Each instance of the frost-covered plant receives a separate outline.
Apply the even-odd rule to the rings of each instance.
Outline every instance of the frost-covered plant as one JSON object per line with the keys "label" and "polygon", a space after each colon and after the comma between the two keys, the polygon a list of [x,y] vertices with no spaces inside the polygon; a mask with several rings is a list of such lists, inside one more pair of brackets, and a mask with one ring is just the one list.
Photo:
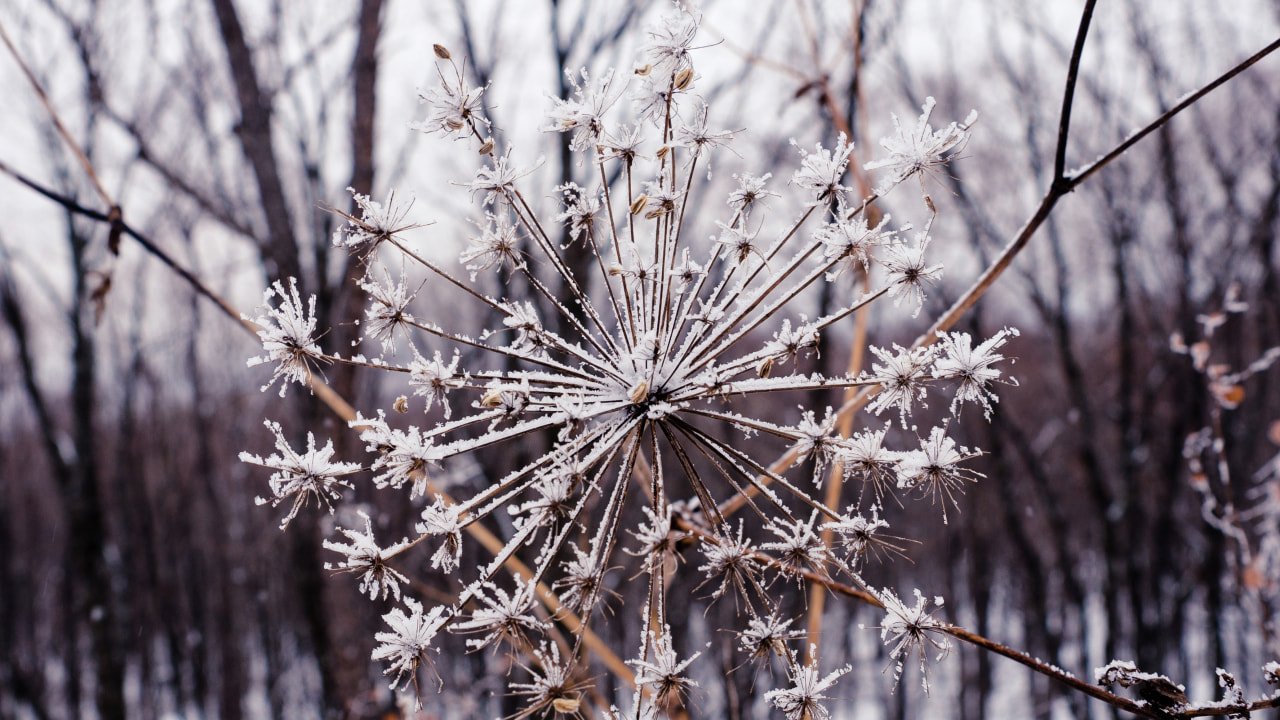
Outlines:
{"label": "frost-covered plant", "polygon": [[[476,232],[453,269],[415,250],[401,231],[405,211],[357,197],[362,214],[339,231],[334,242],[364,254],[370,303],[363,338],[383,353],[375,359],[324,354],[313,341],[315,321],[292,287],[275,286],[262,317],[265,359],[278,363],[273,380],[307,382],[311,367],[346,362],[406,376],[413,395],[444,418],[423,426],[394,422],[383,412],[353,422],[373,459],[364,467],[377,489],[430,499],[408,543],[378,549],[370,527],[325,546],[348,557],[340,567],[361,574],[362,593],[398,596],[408,567],[390,567],[412,545],[432,547],[431,567],[461,579],[455,601],[426,610],[412,597],[389,613],[373,659],[386,661],[395,685],[415,677],[440,631],[469,633],[472,649],[504,646],[527,671],[509,690],[529,701],[525,714],[578,714],[588,670],[584,643],[563,644],[562,627],[585,635],[611,593],[606,575],[628,564],[646,588],[640,647],[629,653],[638,693],[628,716],[651,716],[698,686],[687,671],[701,653],[678,647],[666,616],[666,601],[681,568],[695,567],[713,600],[731,594],[742,618],[737,644],[745,660],[785,664],[791,686],[765,696],[787,717],[825,718],[830,689],[848,669],[820,673],[818,656],[804,663],[778,596],[786,582],[844,577],[888,608],[882,632],[895,661],[947,648],[939,620],[865,584],[857,570],[867,554],[887,557],[904,551],[879,511],[886,495],[926,495],[946,506],[980,476],[963,465],[979,453],[956,445],[945,423],[926,432],[917,449],[885,448],[887,426],[843,436],[831,408],[765,418],[737,407],[742,396],[846,387],[876,392],[869,413],[893,410],[905,430],[929,391],[952,393],[951,414],[974,402],[989,416],[1010,329],[977,343],[963,333],[939,334],[940,344],[876,349],[872,372],[839,375],[805,374],[798,366],[843,319],[886,297],[918,314],[942,268],[933,253],[934,204],[925,197],[928,223],[910,236],[866,215],[873,198],[851,198],[845,179],[853,148],[848,138],[801,153],[789,182],[804,209],[778,232],[767,222],[770,174],[741,174],[723,206],[707,199],[700,166],[732,140],[732,133],[709,129],[713,113],[696,94],[692,47],[698,17],[678,11],[654,29],[643,66],[630,76],[637,112],[629,125],[613,121],[626,89],[618,73],[571,73],[574,98],[555,102],[546,131],[570,133],[569,147],[600,181],[531,190],[522,187],[529,175],[490,131],[481,88],[468,87],[458,64],[440,47],[440,86],[421,94],[429,109],[421,130],[469,140],[487,160],[467,186],[479,204]],[[889,142],[884,190],[945,164],[966,141],[973,119],[932,132],[930,99],[915,130]],[[460,456],[504,449],[535,433],[547,438],[547,450],[466,497],[446,497],[431,476]],[[244,458],[276,470],[275,498],[316,496],[332,502],[357,466],[328,462],[329,447],[299,457],[282,445],[283,459]],[[409,312],[411,282],[389,269],[416,266],[498,321],[476,338],[444,325],[455,318]],[[479,569],[460,567],[465,536],[481,524],[508,529],[501,551]],[[760,444],[726,437],[768,436],[812,467],[813,480],[799,479],[761,455]],[[802,312],[811,287],[855,278],[857,291],[836,290],[837,308],[811,320]],[[836,465],[859,500],[843,510],[813,491]],[[528,197],[561,197],[564,208],[554,219],[540,217]],[[690,229],[695,215],[721,229],[713,243],[699,242]],[[584,253],[599,274],[591,279],[571,271],[570,255]],[[740,509],[768,534],[753,540],[731,516]],[[461,366],[479,350],[492,355],[501,369]],[[488,272],[507,282],[497,298],[485,291]],[[705,561],[681,563],[692,545],[700,546]],[[532,575],[507,571],[517,557]]]}

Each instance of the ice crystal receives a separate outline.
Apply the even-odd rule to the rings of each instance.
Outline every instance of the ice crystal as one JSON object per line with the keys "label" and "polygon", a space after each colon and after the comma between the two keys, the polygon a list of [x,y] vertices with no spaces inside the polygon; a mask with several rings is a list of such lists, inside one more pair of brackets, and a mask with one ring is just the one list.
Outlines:
{"label": "ice crystal", "polygon": [[911,176],[932,170],[946,164],[963,149],[968,140],[972,126],[977,120],[977,111],[972,111],[963,123],[954,122],[934,132],[929,121],[936,102],[933,97],[927,97],[922,109],[922,113],[913,128],[903,128],[897,116],[892,116],[892,121],[897,134],[882,141],[882,145],[889,154],[886,158],[865,164],[868,170],[886,168],[891,172],[876,189],[879,194],[883,194]]}
{"label": "ice crystal", "polygon": [[958,379],[959,385],[951,406],[951,411],[954,415],[961,402],[977,402],[984,408],[984,417],[989,419],[992,411],[992,403],[998,402],[998,398],[988,385],[1001,377],[1001,371],[993,366],[1005,357],[995,351],[1005,345],[1010,337],[1016,337],[1020,334],[1016,328],[1005,328],[979,345],[976,349],[972,348],[972,338],[966,333],[938,332],[939,342],[943,356],[935,360],[932,373],[935,378]]}
{"label": "ice crystal", "polygon": [[914,403],[923,399],[927,394],[927,381],[930,377],[929,369],[937,349],[932,346],[904,348],[894,344],[894,354],[873,345],[870,349],[881,362],[872,364],[872,372],[864,378],[867,382],[879,383],[881,391],[873,398],[869,408],[878,415],[886,409],[897,407],[904,429],[906,425],[906,416],[911,413]]}
{"label": "ice crystal", "polygon": [[353,487],[344,477],[362,469],[359,463],[333,462],[334,449],[331,440],[322,448],[316,449],[314,436],[308,432],[306,453],[295,452],[284,437],[280,424],[269,420],[264,423],[275,434],[278,453],[265,458],[242,452],[238,458],[243,462],[254,464],[274,470],[269,482],[272,493],[270,498],[257,497],[256,501],[258,505],[270,504],[274,507],[291,498],[293,502],[289,512],[280,524],[284,530],[312,496],[324,504],[333,512],[332,502],[341,498],[341,487]]}
{"label": "ice crystal", "polygon": [[838,679],[853,669],[847,665],[824,676],[819,671],[817,658],[813,656],[807,664],[800,664],[793,655],[789,664],[790,687],[773,690],[765,694],[765,699],[770,702],[790,720],[828,720],[830,713],[822,701],[833,699],[826,694],[836,683]]}
{"label": "ice crystal", "polygon": [[385,203],[380,203],[358,192],[353,188],[347,188],[361,214],[359,218],[337,210],[337,213],[348,221],[334,231],[333,244],[366,254],[383,242],[392,238],[398,234],[417,227],[411,224],[407,225],[404,222],[411,205],[397,205],[394,192],[390,192]]}
{"label": "ice crystal", "polygon": [[375,661],[386,661],[389,665],[383,675],[394,676],[391,684],[392,690],[401,685],[402,680],[407,684],[411,681],[416,684],[416,672],[428,659],[427,651],[433,650],[432,642],[448,618],[445,608],[440,606],[433,607],[424,613],[422,604],[412,598],[406,597],[404,602],[409,612],[397,607],[382,617],[390,627],[391,631],[375,633],[375,640],[380,644],[372,652],[371,659]]}
{"label": "ice crystal", "polygon": [[901,455],[897,468],[899,488],[917,489],[924,495],[930,496],[935,503],[942,501],[944,523],[946,523],[946,507],[948,503],[956,505],[956,493],[962,493],[966,482],[974,482],[978,478],[976,473],[959,464],[971,457],[967,449],[962,447],[958,448],[954,440],[946,435],[944,427],[936,427],[931,430],[930,436],[922,441],[920,449],[906,452]]}
{"label": "ice crystal", "polygon": [[690,689],[698,687],[698,683],[684,674],[688,667],[702,652],[697,652],[681,661],[674,647],[669,629],[663,628],[661,632],[650,633],[648,645],[650,659],[641,658],[630,661],[637,671],[635,680],[637,687],[651,690],[660,704],[669,700],[682,698]]}
{"label": "ice crystal", "polygon": [[[917,657],[923,689],[928,693],[929,683],[926,668],[927,656],[936,651],[936,660],[941,660],[951,649],[950,638],[941,632],[946,626],[934,618],[927,610],[929,601],[918,588],[914,591],[916,602],[914,606],[908,606],[893,592],[886,589],[879,595],[886,612],[881,627],[881,640],[889,646],[889,655],[894,664],[895,684],[900,681],[906,664],[914,653]],[[941,598],[935,598],[935,605],[942,605]]]}
{"label": "ice crystal", "polygon": [[548,625],[533,615],[535,599],[536,584],[530,581],[526,583],[519,583],[510,593],[491,582],[483,583],[474,595],[480,606],[467,619],[454,622],[451,629],[456,632],[481,634],[480,638],[467,640],[467,647],[477,650],[493,646],[504,640],[516,647],[528,646],[528,633],[547,629]]}
{"label": "ice crystal", "polygon": [[372,521],[366,512],[360,511],[359,515],[365,522],[364,532],[343,528],[338,528],[351,542],[345,543],[324,540],[323,548],[346,555],[346,559],[335,566],[329,563],[324,564],[326,568],[360,575],[359,592],[368,594],[371,599],[387,599],[389,594],[400,600],[400,583],[409,584],[409,579],[399,571],[388,565],[387,561],[409,546],[407,539],[383,549],[377,544],[373,536]]}
{"label": "ice crystal", "polygon": [[585,68],[578,73],[566,69],[565,75],[573,89],[572,99],[552,98],[553,108],[549,113],[550,124],[542,129],[549,132],[571,132],[570,150],[577,152],[589,149],[597,145],[605,133],[604,114],[617,97],[610,94],[614,75],[612,69],[594,83]]}
{"label": "ice crystal", "polygon": [[738,634],[739,650],[748,655],[751,660],[766,660],[771,657],[790,659],[790,653],[787,646],[788,641],[804,636],[804,632],[790,629],[793,619],[782,619],[775,611],[763,616],[755,616],[751,617],[746,628]]}
{"label": "ice crystal", "polygon": [[802,157],[801,168],[795,172],[792,182],[799,187],[810,192],[814,197],[811,202],[816,205],[842,198],[849,188],[841,184],[846,171],[853,146],[843,133],[839,137],[835,148],[831,150],[824,149],[819,143],[812,154],[800,150]]}
{"label": "ice crystal", "polygon": [[[305,308],[298,293],[296,279],[290,279],[289,290],[278,280],[264,293],[262,314],[255,318],[244,317],[258,325],[257,333],[262,343],[265,355],[248,359],[248,367],[270,363],[278,363],[270,381],[262,387],[263,392],[281,378],[287,381],[281,384],[279,394],[283,398],[286,394],[288,380],[304,385],[310,381],[312,368],[324,357],[314,338],[317,322],[315,315],[316,299],[313,294]],[[273,298],[278,299],[278,305],[272,306]]]}

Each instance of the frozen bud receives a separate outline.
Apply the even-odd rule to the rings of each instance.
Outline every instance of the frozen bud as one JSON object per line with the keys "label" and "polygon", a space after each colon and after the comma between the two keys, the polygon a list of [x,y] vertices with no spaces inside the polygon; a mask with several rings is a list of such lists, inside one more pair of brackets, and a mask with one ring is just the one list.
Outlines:
{"label": "frozen bud", "polygon": [[552,701],[552,707],[555,712],[561,714],[576,715],[581,705],[581,700],[576,697],[571,698],[557,698]]}
{"label": "frozen bud", "polygon": [[674,86],[676,90],[684,91],[688,88],[693,78],[693,72],[692,68],[686,68],[677,73],[674,79]]}
{"label": "frozen bud", "polygon": [[395,412],[403,414],[408,412],[408,405],[407,396],[401,395],[394,400],[393,408]]}
{"label": "frozen bud", "polygon": [[433,52],[439,59],[448,60],[451,58],[451,54],[447,48],[440,44],[433,44]]}
{"label": "frozen bud", "polygon": [[494,152],[495,145],[492,139],[491,139],[484,142],[479,149],[479,154],[484,155],[490,155]]}
{"label": "frozen bud", "polygon": [[630,213],[633,215],[637,215],[641,213],[647,204],[648,198],[646,194],[642,194],[636,198],[630,206]]}
{"label": "frozen bud", "polygon": [[757,376],[764,379],[770,375],[774,360],[772,357],[767,357],[761,362],[757,368]]}

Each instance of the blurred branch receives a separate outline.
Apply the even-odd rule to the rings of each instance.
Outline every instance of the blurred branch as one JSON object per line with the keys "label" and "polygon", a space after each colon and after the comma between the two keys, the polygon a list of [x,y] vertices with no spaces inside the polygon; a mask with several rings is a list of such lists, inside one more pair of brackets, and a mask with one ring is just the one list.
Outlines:
{"label": "blurred branch", "polygon": [[23,385],[36,415],[42,442],[58,483],[66,485],[73,471],[62,454],[57,441],[55,427],[52,416],[36,381],[35,363],[32,358],[31,346],[26,325],[16,293],[10,270],[12,266],[11,259],[0,249],[4,261],[0,269],[0,310],[14,335]]}
{"label": "blurred branch", "polygon": [[60,117],[55,111],[46,93],[12,42],[3,23],[0,23],[0,39],[20,69],[47,112],[58,134],[76,158],[102,200],[114,212],[118,214],[118,209],[105,189],[91,163],[80,146],[67,130]]}

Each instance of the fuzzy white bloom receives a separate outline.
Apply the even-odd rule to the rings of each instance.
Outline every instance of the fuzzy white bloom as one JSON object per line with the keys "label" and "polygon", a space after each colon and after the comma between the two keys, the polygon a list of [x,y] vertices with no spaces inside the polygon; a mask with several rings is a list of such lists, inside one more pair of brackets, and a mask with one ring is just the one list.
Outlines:
{"label": "fuzzy white bloom", "polygon": [[624,124],[602,137],[600,142],[601,160],[621,160],[628,164],[632,164],[639,156],[639,147],[643,140],[643,132],[640,125],[628,125]]}
{"label": "fuzzy white bloom", "polygon": [[672,78],[680,71],[692,66],[690,55],[691,45],[699,27],[700,17],[690,12],[679,11],[666,14],[660,17],[658,23],[648,30],[649,41],[643,50],[652,58],[655,74],[661,77]]}
{"label": "fuzzy white bloom", "polygon": [[825,566],[832,558],[830,548],[821,539],[817,531],[818,513],[815,509],[807,521],[797,520],[792,521],[780,520],[770,523],[766,528],[780,540],[762,544],[761,549],[767,552],[776,553],[782,564],[783,571],[802,579],[801,571],[808,570],[820,575],[825,575]]}
{"label": "fuzzy white bloom", "polygon": [[[262,343],[265,355],[250,358],[246,364],[250,367],[270,363],[277,364],[271,380],[260,389],[264,392],[279,379],[283,378],[279,393],[282,398],[286,395],[287,382],[292,381],[305,386],[310,380],[312,368],[316,362],[328,361],[314,339],[317,322],[315,317],[316,297],[312,295],[305,309],[299,295],[296,279],[290,277],[288,289],[278,280],[264,292],[262,312],[257,318],[241,317],[258,325],[257,333]],[[272,307],[273,298],[278,298],[278,304]]]}
{"label": "fuzzy white bloom", "polygon": [[802,666],[793,655],[789,663],[788,672],[791,686],[770,691],[765,694],[765,699],[770,702],[790,720],[827,720],[830,716],[830,712],[821,701],[833,699],[826,694],[836,683],[838,679],[852,670],[850,665],[839,668],[825,676],[820,675],[817,657],[811,657],[810,662]]}
{"label": "fuzzy white bloom", "polygon": [[912,129],[903,128],[897,116],[893,115],[892,120],[897,136],[882,139],[881,144],[889,154],[886,158],[867,163],[865,168],[869,170],[888,168],[891,172],[876,189],[877,194],[883,194],[914,174],[930,171],[949,162],[963,149],[969,138],[971,128],[977,119],[977,111],[972,111],[963,123],[954,122],[935,132],[928,123],[936,102],[933,97],[927,97],[922,109],[922,113]]}
{"label": "fuzzy white bloom", "polygon": [[539,475],[533,486],[536,495],[524,503],[510,507],[509,512],[513,517],[517,529],[523,529],[527,523],[537,527],[544,527],[567,516],[571,508],[570,502],[579,483],[584,482],[584,472],[578,465],[577,458],[571,458],[563,463],[558,463]]}
{"label": "fuzzy white bloom", "polygon": [[888,522],[879,517],[879,508],[872,504],[870,518],[856,511],[856,507],[851,507],[846,510],[847,516],[838,520],[824,524],[821,529],[831,531],[840,537],[840,541],[846,552],[846,562],[854,568],[869,554],[891,554],[902,555],[903,549],[893,541],[902,539],[880,533],[890,527]]}
{"label": "fuzzy white bloom", "polygon": [[683,194],[681,190],[670,186],[664,179],[656,182],[646,182],[645,187],[645,194],[647,198],[644,215],[646,219],[653,219],[666,216],[676,211],[679,206],[679,201]]}
{"label": "fuzzy white bloom", "polygon": [[461,533],[465,524],[461,509],[457,505],[445,503],[441,497],[437,496],[434,504],[424,509],[422,513],[423,522],[416,524],[416,531],[421,535],[442,537],[444,541],[432,557],[432,567],[443,572],[451,572],[460,566],[462,545]]}
{"label": "fuzzy white bloom", "polygon": [[536,310],[531,302],[526,301],[522,304],[518,302],[508,303],[503,308],[507,313],[507,317],[503,319],[503,325],[516,332],[516,339],[508,345],[511,351],[522,354],[531,352],[541,352],[546,343],[543,326]]}
{"label": "fuzzy white bloom", "polygon": [[371,518],[362,509],[358,514],[365,520],[365,531],[361,531],[344,528],[337,529],[349,539],[349,544],[325,540],[323,544],[324,549],[344,554],[347,558],[335,566],[326,562],[324,568],[361,575],[359,589],[362,594],[367,593],[371,600],[379,598],[386,600],[389,594],[400,600],[400,583],[409,584],[409,578],[385,563],[411,545],[406,539],[383,549],[377,543],[374,537]]}
{"label": "fuzzy white bloom", "polygon": [[801,321],[793,331],[790,319],[784,319],[782,325],[774,335],[774,339],[763,346],[762,351],[771,362],[770,367],[775,363],[784,363],[797,358],[802,351],[809,350],[816,352],[819,345],[820,336],[815,324],[807,322],[805,317],[801,315]]}
{"label": "fuzzy white bloom", "polygon": [[409,386],[416,388],[413,395],[426,398],[426,410],[430,410],[433,404],[438,403],[443,411],[444,419],[451,418],[451,409],[446,396],[449,391],[466,386],[466,378],[458,373],[457,368],[460,357],[456,351],[448,365],[444,364],[440,352],[436,351],[432,360],[428,360],[417,354],[409,366],[410,372]]}
{"label": "fuzzy white bloom", "polygon": [[[895,685],[900,682],[905,666],[913,653],[917,655],[922,678],[922,686],[927,694],[930,688],[926,671],[927,655],[937,650],[936,660],[940,660],[948,654],[951,647],[950,638],[942,632],[947,625],[934,619],[927,610],[929,602],[919,589],[915,589],[916,604],[912,607],[906,605],[893,591],[886,589],[879,595],[887,613],[881,623],[881,639],[889,648],[889,655],[894,664]],[[933,601],[940,607],[943,603],[942,598],[936,597]]]}
{"label": "fuzzy white bloom", "polygon": [[565,75],[573,89],[573,98],[567,100],[552,96],[553,108],[548,114],[551,124],[541,129],[547,132],[571,132],[570,149],[577,152],[594,148],[605,133],[603,115],[618,97],[610,92],[615,74],[611,68],[606,74],[593,83],[586,68],[576,73],[566,68]]}
{"label": "fuzzy white bloom", "polygon": [[710,160],[712,150],[721,147],[727,147],[728,143],[733,140],[735,131],[711,131],[708,126],[708,106],[700,103],[694,113],[694,120],[676,124],[674,139],[676,145],[689,149],[687,163],[691,163],[705,158],[708,164],[707,171],[707,179],[711,180],[712,174]]}
{"label": "fuzzy white bloom", "polygon": [[406,613],[400,608],[396,607],[382,617],[392,630],[376,633],[375,640],[380,644],[371,653],[371,661],[387,661],[389,665],[383,675],[394,675],[391,688],[396,689],[407,674],[406,687],[409,681],[416,682],[416,671],[428,658],[427,651],[432,649],[432,642],[449,618],[444,607],[437,606],[424,613],[421,603],[406,596],[403,601],[410,612]]}
{"label": "fuzzy white bloom", "polygon": [[332,502],[341,498],[341,487],[353,487],[343,477],[363,469],[359,463],[333,462],[334,447],[328,440],[323,448],[316,449],[314,435],[308,432],[307,449],[303,454],[294,451],[284,436],[280,424],[267,419],[264,424],[276,435],[277,453],[264,458],[243,451],[239,456],[240,461],[265,467],[274,471],[269,480],[272,498],[256,497],[257,505],[270,504],[274,507],[291,498],[293,502],[289,512],[279,526],[284,530],[312,496],[324,504],[333,512]]}
{"label": "fuzzy white bloom", "polygon": [[473,194],[480,196],[482,206],[498,205],[509,202],[514,191],[514,183],[531,172],[518,168],[512,164],[509,149],[503,156],[491,158],[490,165],[480,167],[476,172],[475,180],[466,184]]}
{"label": "fuzzy white bloom", "polygon": [[801,167],[794,173],[792,183],[814,195],[810,205],[821,205],[832,199],[840,199],[849,188],[841,184],[853,149],[853,144],[849,142],[845,134],[841,133],[833,150],[824,149],[819,143],[812,154],[796,146],[802,157]]}
{"label": "fuzzy white bloom", "polygon": [[676,293],[681,294],[687,291],[706,274],[706,268],[693,260],[689,248],[683,248],[680,262],[676,264],[672,271],[673,288]]}
{"label": "fuzzy white bloom", "polygon": [[605,570],[601,565],[598,554],[593,551],[586,551],[576,546],[569,546],[575,557],[562,563],[563,575],[552,587],[560,594],[561,603],[571,612],[580,613],[591,608],[603,590],[602,581]]}
{"label": "fuzzy white bloom", "polygon": [[528,643],[527,633],[546,629],[549,625],[535,616],[533,610],[536,599],[536,583],[531,580],[524,583],[518,582],[515,589],[509,593],[490,581],[480,585],[473,597],[478,606],[469,619],[453,623],[451,630],[455,632],[482,634],[480,638],[467,640],[467,646],[473,650],[494,646],[504,640],[517,648],[526,647]]}
{"label": "fuzzy white bloom", "polygon": [[882,387],[867,407],[877,415],[892,407],[898,408],[902,425],[906,427],[906,415],[910,413],[915,402],[924,399],[927,393],[925,381],[930,378],[929,369],[937,350],[932,346],[909,349],[893,344],[894,353],[875,346],[870,346],[870,350],[881,361],[872,365],[872,372],[861,377],[864,381],[877,383]]}
{"label": "fuzzy white bloom", "polygon": [[742,522],[740,520],[736,535],[728,525],[720,529],[712,539],[704,539],[701,546],[707,562],[697,569],[707,577],[704,583],[720,577],[720,584],[713,594],[713,598],[719,599],[731,588],[736,591],[737,597],[749,603],[750,597],[749,590],[758,589],[757,579],[758,571],[754,561],[755,554],[750,538],[744,538]]}
{"label": "fuzzy white bloom", "polygon": [[536,668],[525,667],[532,680],[527,683],[511,683],[512,694],[527,698],[527,706],[515,716],[520,718],[556,716],[579,716],[579,709],[582,703],[582,687],[573,682],[573,664],[561,659],[558,645],[554,643],[545,643],[531,653],[536,662]]}
{"label": "fuzzy white bloom", "polygon": [[[1017,328],[1004,328],[973,349],[971,336],[961,332],[938,332],[939,344],[943,354],[935,360],[932,373],[935,378],[956,379],[961,381],[951,404],[951,413],[955,415],[961,402],[976,402],[982,405],[985,418],[989,420],[992,410],[992,403],[998,402],[998,398],[989,388],[990,383],[1001,377],[1001,371],[992,365],[1006,358],[995,351],[1004,346],[1010,337],[1020,336]],[[1016,385],[1016,381],[1010,378],[1009,382]]]}
{"label": "fuzzy white bloom", "polygon": [[575,183],[571,183],[555,187],[562,194],[565,210],[556,216],[556,221],[563,224],[569,231],[571,240],[576,241],[584,232],[589,234],[601,208],[601,203],[598,196],[589,193]]}
{"label": "fuzzy white bloom", "polygon": [[758,204],[763,204],[764,199],[771,196],[776,197],[782,196],[778,193],[766,189],[766,184],[773,174],[769,173],[759,176],[746,173],[741,174],[734,174],[733,178],[738,182],[738,186],[730,192],[726,201],[730,208],[745,215]]}
{"label": "fuzzy white bloom", "polygon": [[660,513],[647,506],[642,509],[649,520],[641,524],[633,534],[639,543],[639,548],[625,551],[631,555],[642,559],[642,569],[646,572],[657,572],[662,570],[667,563],[677,557],[676,544],[684,537],[684,533],[673,530],[672,506],[666,505]]}
{"label": "fuzzy white bloom", "polygon": [[411,128],[427,133],[440,133],[446,136],[467,137],[479,129],[488,127],[489,122],[484,116],[482,98],[488,87],[470,87],[456,68],[452,82],[439,72],[440,86],[418,91],[420,100],[430,108],[427,121],[409,124]]}
{"label": "fuzzy white bloom", "polygon": [[956,505],[956,493],[962,493],[966,482],[976,482],[980,475],[974,471],[960,467],[959,463],[972,457],[967,448],[957,447],[956,442],[947,435],[944,427],[934,427],[928,438],[922,441],[920,449],[901,453],[898,465],[898,487],[906,489],[919,489],[922,495],[929,495],[935,503],[941,501],[944,525],[947,521],[946,504]]}
{"label": "fuzzy white bloom", "polygon": [[900,231],[884,231],[891,216],[886,215],[873,229],[862,216],[848,218],[842,201],[836,213],[837,220],[823,225],[814,235],[815,239],[823,243],[825,257],[836,265],[828,273],[827,280],[834,280],[843,274],[861,267],[864,272],[870,272],[870,260],[874,248],[887,242]]}
{"label": "fuzzy white bloom", "polygon": [[394,191],[389,192],[385,204],[374,201],[369,196],[359,193],[353,188],[347,187],[361,214],[359,218],[340,212],[338,213],[348,221],[335,231],[332,240],[334,246],[345,247],[354,251],[368,252],[382,242],[390,239],[398,233],[411,229],[416,226],[403,224],[412,204],[402,205],[396,203]]}
{"label": "fuzzy white bloom", "polygon": [[923,306],[925,300],[924,285],[936,283],[941,277],[943,266],[939,264],[929,265],[924,257],[928,244],[928,236],[922,233],[917,235],[915,244],[901,243],[889,245],[884,256],[878,259],[889,274],[889,296],[895,299],[895,307],[906,301],[909,307],[914,306],[912,317],[917,317]]}
{"label": "fuzzy white bloom", "polygon": [[741,224],[730,226],[721,223],[717,223],[721,228],[721,233],[716,242],[721,247],[720,252],[727,263],[732,267],[744,264],[753,255],[757,256],[764,263],[764,257],[754,244],[759,228],[754,231],[749,231]]}
{"label": "fuzzy white bloom", "polygon": [[381,344],[384,354],[395,347],[395,331],[407,332],[414,321],[413,315],[408,312],[408,306],[415,299],[415,294],[408,291],[406,278],[402,275],[398,283],[393,283],[387,277],[385,284],[365,279],[361,280],[359,284],[372,301],[366,311],[365,335],[367,339],[377,339]]}
{"label": "fuzzy white bloom", "polygon": [[637,688],[648,688],[653,692],[659,703],[682,698],[690,689],[699,687],[698,683],[684,675],[686,669],[702,652],[697,652],[684,660],[680,660],[673,646],[673,641],[669,628],[665,628],[659,633],[649,632],[649,660],[644,657],[628,661],[637,671],[635,680]]}
{"label": "fuzzy white bloom", "polygon": [[649,123],[655,126],[662,126],[668,116],[678,104],[677,97],[683,92],[673,87],[673,76],[654,73],[642,78],[631,96],[637,109],[636,116],[638,123]]}
{"label": "fuzzy white bloom", "polygon": [[1274,686],[1280,686],[1280,662],[1274,661],[1270,661],[1263,666],[1264,678],[1267,683]]}
{"label": "fuzzy white bloom", "polygon": [[506,213],[486,213],[487,222],[483,226],[477,225],[481,231],[480,235],[469,239],[467,248],[460,255],[460,260],[471,273],[473,282],[480,272],[495,268],[513,270],[525,266],[519,249],[520,239],[517,228],[512,224]]}
{"label": "fuzzy white bloom", "polygon": [[738,649],[754,660],[766,660],[771,657],[790,659],[787,643],[791,640],[805,636],[803,631],[789,629],[794,619],[782,619],[775,610],[764,616],[754,615],[750,618],[747,628],[738,633]]}
{"label": "fuzzy white bloom", "polygon": [[386,421],[384,412],[380,411],[378,419],[368,419],[358,415],[351,425],[364,428],[360,437],[366,444],[368,451],[378,455],[369,469],[377,474],[372,478],[375,486],[381,488],[389,487],[398,488],[411,484],[410,500],[426,494],[429,480],[428,469],[437,464],[445,455],[441,448],[436,447],[433,439],[412,425],[406,431],[390,427]]}
{"label": "fuzzy white bloom", "polygon": [[896,482],[896,468],[901,454],[884,447],[883,442],[891,423],[886,422],[885,426],[879,430],[868,430],[855,433],[840,446],[839,457],[846,478],[858,478],[862,480],[864,488],[869,485],[873,488],[876,501],[880,500],[892,481]]}
{"label": "fuzzy white bloom", "polygon": [[799,459],[813,459],[815,466],[814,477],[817,482],[821,482],[821,473],[837,455],[842,444],[836,434],[837,417],[828,406],[823,419],[818,421],[813,410],[802,411],[801,419],[796,428],[801,437],[796,443],[796,450]]}

